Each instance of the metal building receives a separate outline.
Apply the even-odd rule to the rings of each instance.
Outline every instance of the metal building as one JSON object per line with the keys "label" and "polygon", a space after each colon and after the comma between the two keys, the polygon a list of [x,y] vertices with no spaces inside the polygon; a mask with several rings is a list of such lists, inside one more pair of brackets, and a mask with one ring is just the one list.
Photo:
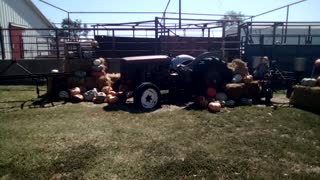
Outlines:
{"label": "metal building", "polygon": [[[1,59],[23,59],[34,58],[38,55],[45,55],[48,54],[48,49],[49,49],[47,41],[50,34],[50,30],[43,30],[45,29],[54,27],[50,22],[33,3],[31,0],[0,0],[0,31],[1,35],[0,52],[4,52],[0,58]],[[36,29],[31,31],[27,29],[31,28]],[[45,53],[46,54],[41,54],[41,52]],[[39,51],[34,51],[37,49]]]}

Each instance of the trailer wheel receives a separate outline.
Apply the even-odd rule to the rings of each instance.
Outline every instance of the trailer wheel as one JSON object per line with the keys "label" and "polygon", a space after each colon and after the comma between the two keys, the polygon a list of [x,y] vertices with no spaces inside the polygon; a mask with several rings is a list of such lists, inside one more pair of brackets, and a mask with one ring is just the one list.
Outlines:
{"label": "trailer wheel", "polygon": [[147,82],[148,83],[143,83],[138,87],[134,93],[134,103],[136,106],[136,107],[145,109],[150,110],[155,108],[159,106],[160,102],[160,92],[159,88],[155,85]]}

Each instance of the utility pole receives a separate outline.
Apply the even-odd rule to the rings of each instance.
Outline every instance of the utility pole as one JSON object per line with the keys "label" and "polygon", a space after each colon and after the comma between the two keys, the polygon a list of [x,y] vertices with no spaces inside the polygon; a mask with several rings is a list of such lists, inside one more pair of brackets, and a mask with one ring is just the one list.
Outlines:
{"label": "utility pole", "polygon": [[179,0],[179,29],[181,29],[181,0]]}

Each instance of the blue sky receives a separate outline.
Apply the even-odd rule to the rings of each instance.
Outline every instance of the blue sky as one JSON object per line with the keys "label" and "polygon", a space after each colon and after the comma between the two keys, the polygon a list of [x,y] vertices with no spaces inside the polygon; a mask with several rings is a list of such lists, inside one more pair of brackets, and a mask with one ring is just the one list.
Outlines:
{"label": "blue sky", "polygon": [[[241,11],[244,15],[255,15],[265,11],[269,10],[291,3],[298,1],[299,0],[182,0],[182,12],[204,13],[223,14],[229,10]],[[163,12],[168,1],[169,0],[46,0],[46,1],[69,11],[158,11]],[[162,16],[160,15],[153,15],[127,14],[123,15],[119,14],[101,14],[97,15],[81,14],[72,14],[71,19],[80,19],[85,23],[108,23],[125,22],[149,20],[153,20],[155,16]],[[290,7],[289,21],[320,21],[320,17],[318,13],[320,5],[320,0],[308,0],[297,5]],[[60,23],[62,18],[66,17],[66,13],[55,9],[37,0],[32,0],[51,22]],[[285,21],[286,15],[286,8],[257,18],[254,21]],[[178,12],[178,0],[172,0],[167,11],[173,11]],[[172,15],[169,17],[178,17],[178,15]],[[200,17],[204,19],[209,17]],[[182,16],[186,18],[189,16]]]}

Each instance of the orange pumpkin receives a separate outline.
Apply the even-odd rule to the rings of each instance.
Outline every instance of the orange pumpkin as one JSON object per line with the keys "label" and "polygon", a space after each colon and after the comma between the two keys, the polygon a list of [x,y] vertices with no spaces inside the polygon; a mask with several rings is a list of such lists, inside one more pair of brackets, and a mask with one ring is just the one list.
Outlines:
{"label": "orange pumpkin", "polygon": [[315,66],[318,68],[320,68],[320,59],[317,59],[315,62]]}
{"label": "orange pumpkin", "polygon": [[211,87],[210,87],[208,88],[207,89],[207,96],[212,98],[213,97],[217,96],[216,95],[216,89]]}
{"label": "orange pumpkin", "polygon": [[74,96],[81,93],[81,89],[78,87],[74,87],[76,88],[72,88],[70,91],[71,96]]}
{"label": "orange pumpkin", "polygon": [[108,102],[109,104],[113,104],[117,103],[119,99],[117,98],[119,97],[114,96],[110,96]]}
{"label": "orange pumpkin", "polygon": [[217,101],[209,103],[208,108],[210,112],[219,112],[221,110],[221,106],[220,102]]}
{"label": "orange pumpkin", "polygon": [[83,101],[84,97],[80,94],[74,94],[76,95],[72,96],[72,101],[75,102],[79,102]]}

